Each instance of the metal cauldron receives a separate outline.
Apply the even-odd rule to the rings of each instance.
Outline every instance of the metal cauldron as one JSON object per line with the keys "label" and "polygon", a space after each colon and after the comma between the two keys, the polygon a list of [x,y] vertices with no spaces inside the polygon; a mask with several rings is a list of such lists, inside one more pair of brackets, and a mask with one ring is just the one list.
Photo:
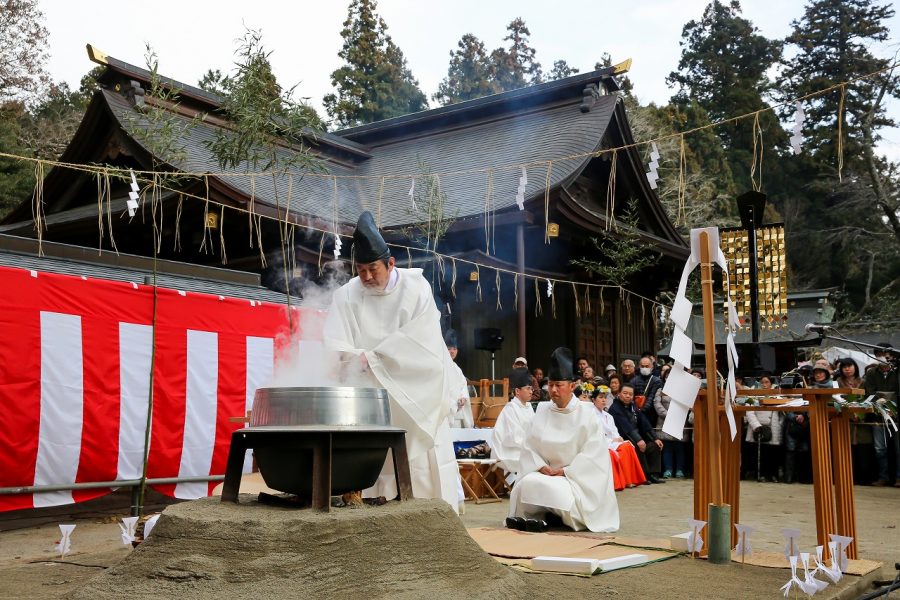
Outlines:
{"label": "metal cauldron", "polygon": [[[328,387],[281,387],[258,389],[255,394],[249,429],[289,429],[298,431],[377,430],[391,427],[390,406],[386,390],[374,388]],[[261,475],[269,487],[283,492],[305,496],[311,494],[312,450],[295,449],[287,451],[283,448],[262,446],[254,449],[254,455]],[[332,453],[332,495],[371,487],[375,483],[387,456],[387,447],[334,449]]]}

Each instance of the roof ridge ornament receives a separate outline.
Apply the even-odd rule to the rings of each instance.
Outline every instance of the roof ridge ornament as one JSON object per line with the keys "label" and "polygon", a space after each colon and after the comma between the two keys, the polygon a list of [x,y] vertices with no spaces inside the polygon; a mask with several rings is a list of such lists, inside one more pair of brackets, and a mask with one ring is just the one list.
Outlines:
{"label": "roof ridge ornament", "polygon": [[586,113],[590,111],[596,102],[603,94],[595,83],[590,83],[585,86],[582,93],[583,95],[582,102],[579,108],[582,113]]}

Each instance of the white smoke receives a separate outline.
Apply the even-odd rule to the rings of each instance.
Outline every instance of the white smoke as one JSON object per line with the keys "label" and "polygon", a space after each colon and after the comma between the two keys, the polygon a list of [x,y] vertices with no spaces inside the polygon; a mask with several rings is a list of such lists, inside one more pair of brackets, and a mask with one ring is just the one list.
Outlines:
{"label": "white smoke", "polygon": [[279,349],[272,379],[263,387],[303,387],[368,386],[362,374],[358,360],[344,360],[338,353],[326,350],[322,340],[322,331],[333,294],[346,281],[346,274],[337,269],[329,268],[327,277],[320,285],[306,279],[301,286],[302,301],[298,304],[302,310],[294,312],[293,318],[300,321],[294,324],[295,334],[287,333],[289,340],[280,339],[276,345]]}

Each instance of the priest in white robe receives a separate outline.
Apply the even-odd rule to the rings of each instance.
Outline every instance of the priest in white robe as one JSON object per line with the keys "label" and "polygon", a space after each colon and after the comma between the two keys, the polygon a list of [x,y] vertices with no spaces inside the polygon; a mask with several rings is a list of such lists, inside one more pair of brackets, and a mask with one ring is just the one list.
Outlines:
{"label": "priest in white robe", "polygon": [[568,348],[557,348],[552,355],[549,373],[551,402],[539,405],[525,440],[520,462],[520,480],[512,490],[507,527],[537,531],[544,527],[539,526],[547,512],[557,515],[565,525],[576,531],[587,529],[594,532],[613,532],[619,529],[619,511],[613,487],[613,477],[607,443],[591,403],[580,401],[573,396],[575,376],[572,353]]}
{"label": "priest in white robe", "polygon": [[458,351],[458,339],[455,329],[448,329],[444,335],[445,344],[452,360],[451,365],[452,372],[450,375],[452,379],[451,388],[454,392],[451,396],[450,403],[451,407],[450,424],[451,428],[473,428],[475,425],[467,379],[456,362]]}
{"label": "priest in white robe", "polygon": [[[325,321],[323,340],[327,349],[339,353],[344,378],[359,387],[386,388],[390,399],[392,425],[407,430],[406,439],[414,498],[442,498],[458,511],[457,488],[459,475],[449,429],[450,402],[456,392],[453,366],[441,333],[438,310],[433,299],[431,287],[418,269],[398,268],[370,213],[366,211],[360,216],[353,240],[353,256],[358,275],[335,292]],[[364,496],[394,498],[397,494],[392,458],[388,452],[384,469],[373,487],[363,491]]]}
{"label": "priest in white robe", "polygon": [[500,461],[507,475],[506,480],[510,485],[514,484],[521,469],[520,464],[520,458],[526,434],[535,415],[531,400],[533,391],[531,375],[526,368],[517,368],[512,371],[509,377],[510,386],[513,390],[513,397],[505,406],[497,418],[493,431],[493,443],[491,451],[491,458]]}

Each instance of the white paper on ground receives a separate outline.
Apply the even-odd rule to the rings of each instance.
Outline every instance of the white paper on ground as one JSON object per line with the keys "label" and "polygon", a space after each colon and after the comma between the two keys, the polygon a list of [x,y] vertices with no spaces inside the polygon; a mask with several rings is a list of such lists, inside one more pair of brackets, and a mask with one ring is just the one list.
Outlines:
{"label": "white paper on ground", "polygon": [[703,540],[699,533],[707,523],[705,521],[693,519],[689,519],[690,535],[688,539],[688,547],[691,552],[700,552],[703,547]]}
{"label": "white paper on ground", "polygon": [[563,557],[543,556],[538,556],[531,559],[531,565],[533,569],[544,571],[589,575],[599,570],[599,559]]}
{"label": "white paper on ground", "polygon": [[683,533],[670,536],[670,544],[672,550],[683,552],[688,552],[690,547],[689,544],[692,532],[688,531]]}
{"label": "white paper on ground", "polygon": [[[837,546],[837,554],[839,558],[839,562],[840,570],[843,572],[847,570],[849,560],[847,554],[847,549],[854,537],[845,536],[834,534],[829,534],[829,539],[833,541]],[[834,554],[832,554],[833,560],[834,562]]]}
{"label": "white paper on ground", "polygon": [[792,554],[789,558],[791,570],[791,579],[783,586],[780,588],[786,598],[789,596],[791,588],[796,585],[798,588],[803,589],[801,582],[797,576],[797,563],[798,557]]}
{"label": "white paper on ground", "polygon": [[155,526],[160,516],[159,514],[152,516],[148,518],[144,525],[143,539],[146,540]]}
{"label": "white paper on ground", "polygon": [[734,550],[740,557],[752,556],[752,550],[749,539],[749,534],[753,532],[754,528],[747,525],[735,524],[735,529],[737,530],[738,538],[738,542]]}
{"label": "white paper on ground", "polygon": [[75,524],[59,524],[59,528],[61,533],[61,539],[55,546],[55,550],[60,553],[60,557],[64,557],[71,551],[71,539],[72,533],[76,526]]}
{"label": "white paper on ground", "polygon": [[129,546],[131,545],[135,538],[135,531],[138,519],[139,518],[135,516],[122,518],[122,522],[119,526],[121,531],[121,538],[124,545]]}
{"label": "white paper on ground", "polygon": [[785,556],[789,558],[791,557],[795,557],[799,551],[797,540],[801,533],[799,529],[789,528],[783,528],[781,531],[786,540],[785,551]]}

